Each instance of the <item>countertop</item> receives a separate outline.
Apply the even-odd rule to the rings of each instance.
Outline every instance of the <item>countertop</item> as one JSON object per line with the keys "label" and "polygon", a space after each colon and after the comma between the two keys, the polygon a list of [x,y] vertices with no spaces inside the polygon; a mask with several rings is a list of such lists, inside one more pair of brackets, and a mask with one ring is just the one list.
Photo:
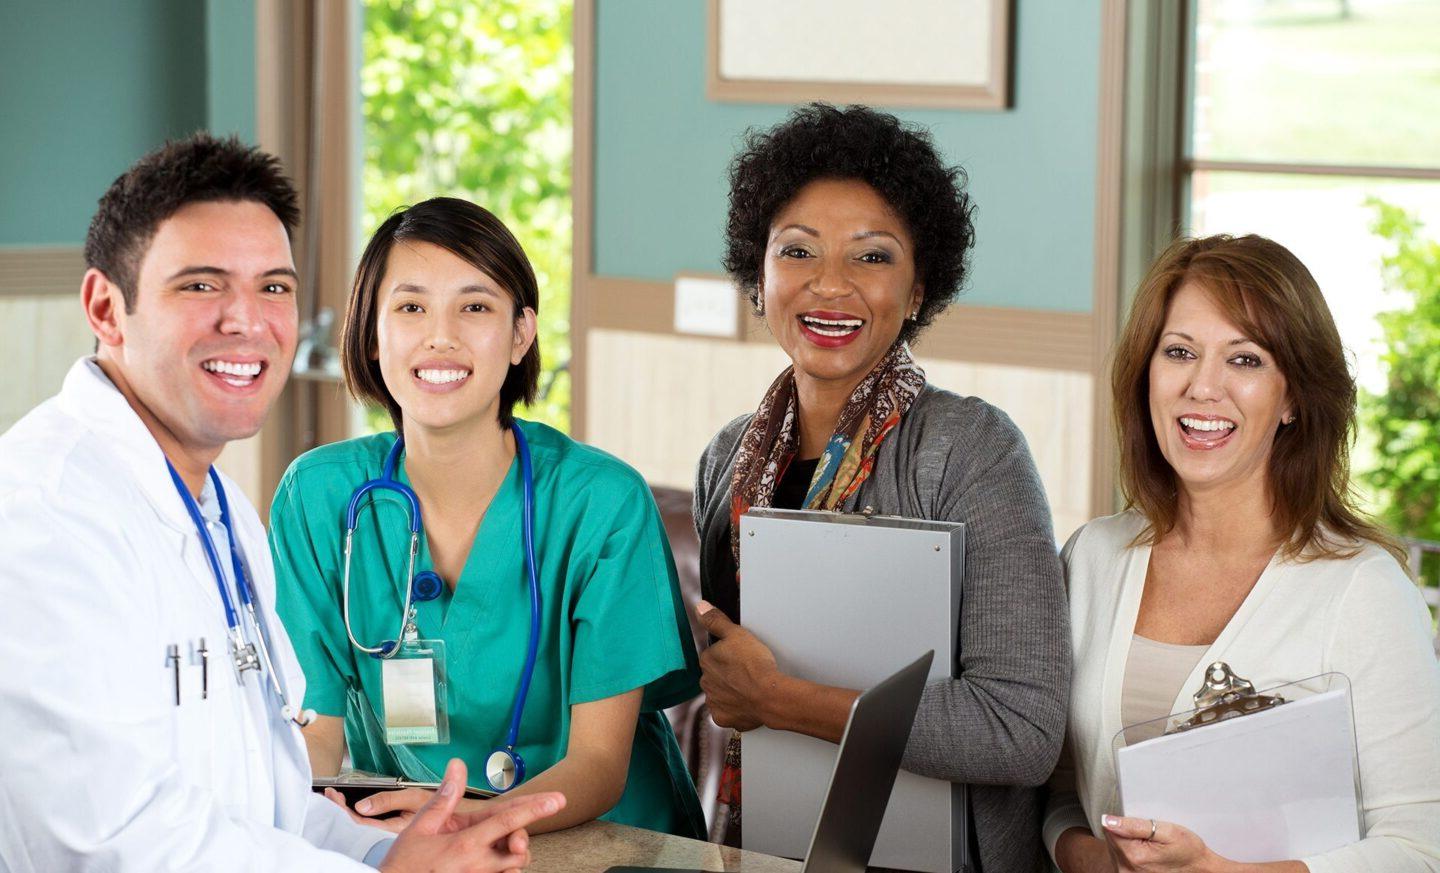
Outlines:
{"label": "countertop", "polygon": [[620,865],[701,869],[709,871],[743,871],[747,873],[800,873],[801,862],[602,821],[593,821],[561,832],[537,835],[531,838],[532,865],[525,869],[539,873],[602,873],[610,867]]}

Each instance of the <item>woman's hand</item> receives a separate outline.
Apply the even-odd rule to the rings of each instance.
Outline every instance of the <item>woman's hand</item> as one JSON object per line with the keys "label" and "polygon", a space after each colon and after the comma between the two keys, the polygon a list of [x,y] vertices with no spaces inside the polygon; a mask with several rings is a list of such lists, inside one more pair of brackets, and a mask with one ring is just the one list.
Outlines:
{"label": "woman's hand", "polygon": [[1205,871],[1217,869],[1226,862],[1209,849],[1201,838],[1188,829],[1175,823],[1138,818],[1107,815],[1102,817],[1105,838],[1115,862],[1118,873],[1178,873],[1182,871]]}
{"label": "woman's hand", "polygon": [[702,599],[697,606],[698,619],[714,639],[700,656],[702,674],[700,685],[706,696],[712,717],[717,725],[747,731],[764,725],[763,711],[773,698],[782,675],[770,649],[746,629],[730,621],[721,611]]}
{"label": "woman's hand", "polygon": [[[354,821],[398,834],[408,826],[418,813],[435,796],[435,791],[418,788],[410,788],[376,793],[357,801],[353,810],[347,807],[343,795],[333,789],[326,788],[325,796],[346,810]],[[480,814],[486,801],[462,796],[455,805],[455,815],[462,817],[470,817]],[[388,813],[394,813],[383,818],[378,817]]]}

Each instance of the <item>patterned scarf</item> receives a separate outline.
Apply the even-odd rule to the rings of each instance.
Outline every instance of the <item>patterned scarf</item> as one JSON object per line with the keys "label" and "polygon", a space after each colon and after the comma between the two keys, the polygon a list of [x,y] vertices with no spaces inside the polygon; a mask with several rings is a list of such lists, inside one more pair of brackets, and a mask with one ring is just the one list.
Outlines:
{"label": "patterned scarf", "polygon": [[[914,361],[906,345],[898,340],[853,391],[818,462],[803,504],[803,509],[839,511],[871,473],[882,442],[902,418],[925,385],[925,373]],[[793,365],[782,372],[773,382],[740,439],[731,485],[731,545],[739,579],[739,519],[750,508],[771,506],[776,487],[798,451],[797,401]],[[722,802],[730,804],[732,817],[738,814],[740,796],[739,735],[734,733],[729,741],[719,795]]]}

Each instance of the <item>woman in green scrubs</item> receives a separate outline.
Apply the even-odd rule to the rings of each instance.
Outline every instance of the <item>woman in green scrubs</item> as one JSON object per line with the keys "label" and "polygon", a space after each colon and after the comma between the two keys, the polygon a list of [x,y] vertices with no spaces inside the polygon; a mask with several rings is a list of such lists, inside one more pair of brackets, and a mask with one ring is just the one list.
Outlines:
{"label": "woman in green scrubs", "polygon": [[[414,604],[419,639],[444,641],[449,743],[425,745],[386,744],[382,660],[358,649],[396,638],[405,600],[410,528],[406,505],[393,490],[373,490],[359,501],[351,558],[348,630],[342,592],[346,508],[356,487],[379,476],[396,433],[364,437],[315,449],[295,460],[279,486],[270,517],[280,612],[307,676],[304,704],[320,715],[304,732],[316,774],[334,774],[347,747],[355,769],[436,782],[450,757],[462,758],[479,785],[490,753],[504,745],[531,635],[531,601],[522,537],[522,479],[511,421],[523,432],[532,459],[535,513],[534,540],[541,608],[538,654],[515,747],[527,774],[511,793],[559,789],[569,798],[565,809],[537,829],[557,829],[598,818],[688,836],[703,836],[704,826],[691,779],[662,709],[697,694],[698,669],[661,520],[644,480],[624,463],[544,425],[512,419],[513,404],[533,399],[540,363],[535,345],[537,282],[522,248],[494,215],[466,201],[438,197],[392,215],[366,246],[348,308],[341,349],[347,384],[358,399],[386,407],[405,441],[393,478],[415,490],[424,525],[414,570],[434,570],[444,583],[438,598]],[[419,809],[428,792],[402,791],[375,796],[359,813]]]}

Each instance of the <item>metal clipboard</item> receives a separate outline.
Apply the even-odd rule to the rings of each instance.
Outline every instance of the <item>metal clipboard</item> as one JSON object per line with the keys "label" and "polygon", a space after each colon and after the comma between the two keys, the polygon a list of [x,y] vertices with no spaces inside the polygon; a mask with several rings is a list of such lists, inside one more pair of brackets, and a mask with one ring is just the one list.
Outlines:
{"label": "metal clipboard", "polygon": [[[962,591],[964,524],[873,515],[753,508],[740,519],[741,615],[744,625],[770,646],[781,668],[822,684],[863,689],[886,677],[899,652],[936,650],[929,681],[953,678],[959,646],[958,621]],[[744,848],[789,857],[804,857],[835,762],[836,745],[799,734],[761,728],[741,734],[744,769]],[[878,867],[937,873],[950,873],[970,865],[968,787],[900,771],[869,863]]]}
{"label": "metal clipboard", "polygon": [[1358,841],[1364,833],[1350,681],[1340,673],[1328,673],[1259,690],[1220,661],[1207,667],[1200,689],[1194,695],[1195,708],[1127,727],[1116,734],[1112,744],[1122,815],[1179,823],[1193,831],[1221,856],[1245,863],[1304,858]]}

